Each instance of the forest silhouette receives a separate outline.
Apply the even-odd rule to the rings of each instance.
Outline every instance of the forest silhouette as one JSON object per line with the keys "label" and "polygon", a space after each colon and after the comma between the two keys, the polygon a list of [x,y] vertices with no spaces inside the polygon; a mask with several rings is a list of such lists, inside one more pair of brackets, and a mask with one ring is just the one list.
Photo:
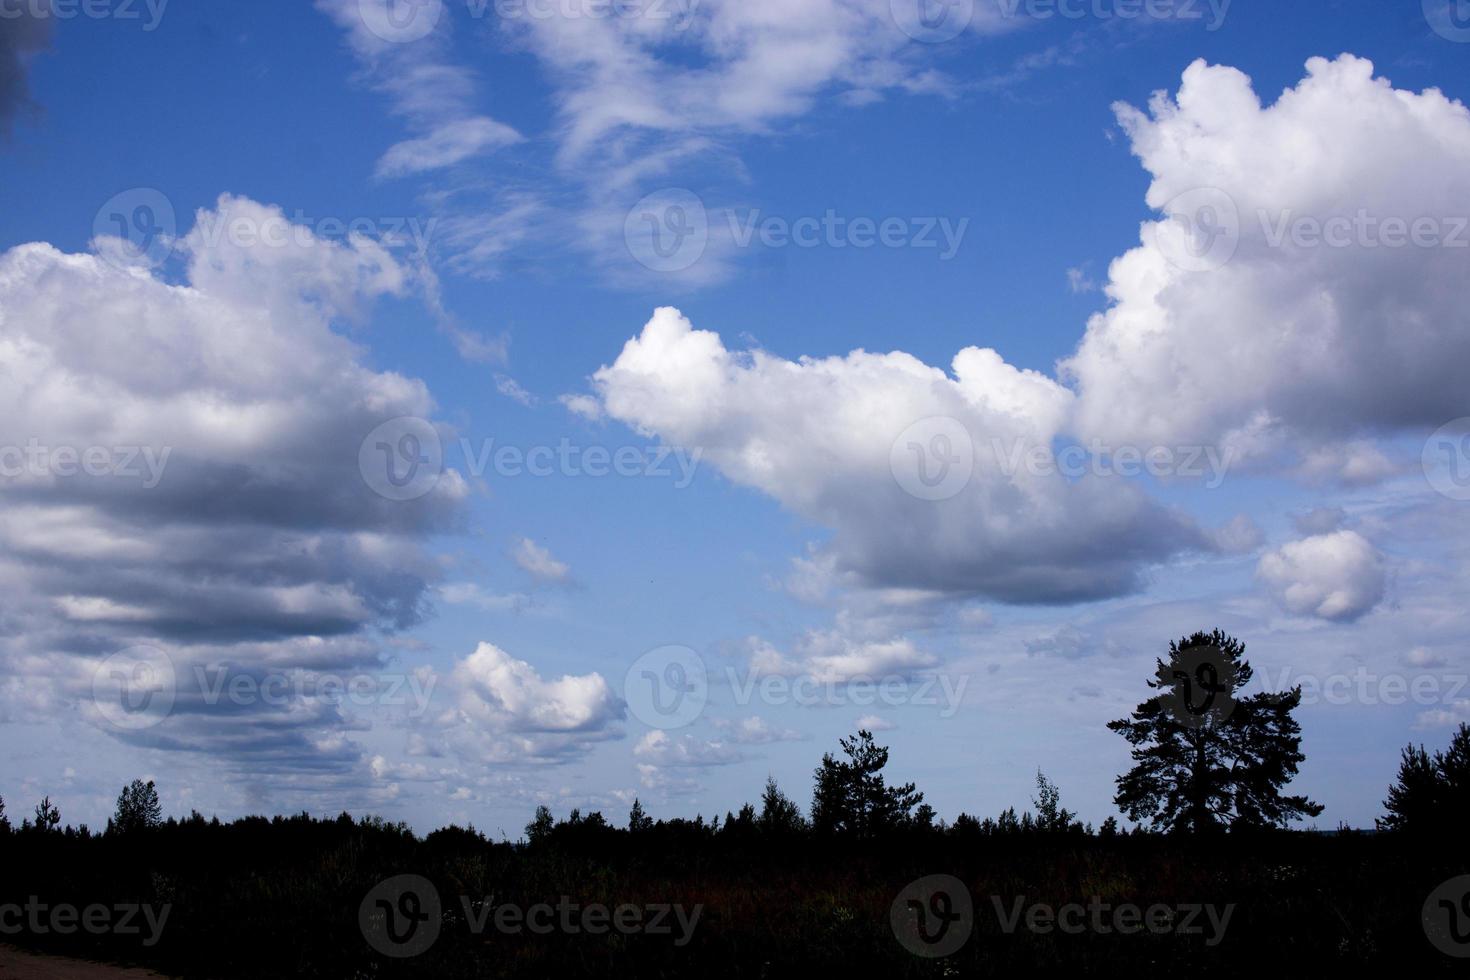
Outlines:
{"label": "forest silhouette", "polygon": [[[376,817],[255,816],[232,820],[164,816],[155,784],[135,779],[123,788],[105,831],[64,824],[58,803],[46,796],[16,826],[0,800],[0,939],[40,950],[144,964],[176,976],[464,977],[602,976],[793,976],[845,968],[859,975],[930,976],[1010,968],[1077,973],[1142,967],[1226,976],[1263,961],[1313,971],[1352,961],[1449,973],[1470,914],[1435,890],[1468,871],[1458,837],[1470,800],[1470,726],[1462,725],[1442,751],[1407,746],[1374,831],[1302,829],[1300,821],[1323,813],[1322,805],[1286,791],[1303,760],[1295,713],[1302,692],[1245,695],[1252,673],[1239,641],[1214,630],[1171,642],[1135,711],[1107,727],[1129,742],[1133,766],[1118,776],[1115,803],[1130,827],[1111,816],[1095,828],[1064,807],[1062,790],[1039,769],[1030,808],[942,819],[915,784],[890,778],[902,764],[866,729],[844,739],[815,766],[806,809],[769,777],[758,800],[709,818],[658,817],[635,798],[626,818],[538,807],[515,841],[452,825],[423,836]],[[676,941],[652,928],[538,933],[504,928],[498,910],[538,908],[676,910],[687,931]],[[54,908],[167,908],[158,933],[55,928]],[[1177,916],[1150,929],[1114,929],[1099,910],[1135,906]],[[1076,935],[1024,910],[1091,909],[1096,924]],[[1214,933],[1183,928],[1179,918],[1196,909],[1223,910]],[[961,916],[954,892],[962,889],[965,934],[952,951],[936,943]],[[1431,912],[1448,916],[1438,936],[1427,923]],[[433,936],[406,945],[421,923]]]}

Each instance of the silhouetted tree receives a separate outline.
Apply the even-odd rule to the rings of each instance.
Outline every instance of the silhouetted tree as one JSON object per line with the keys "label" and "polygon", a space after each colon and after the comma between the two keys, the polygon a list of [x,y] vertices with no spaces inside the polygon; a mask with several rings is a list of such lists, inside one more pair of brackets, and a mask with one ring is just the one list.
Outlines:
{"label": "silhouetted tree", "polygon": [[1217,630],[1171,642],[1168,661],[1158,660],[1156,677],[1147,683],[1159,693],[1138,706],[1130,718],[1113,721],[1107,726],[1129,740],[1135,767],[1117,779],[1116,805],[1133,821],[1148,819],[1156,830],[1203,832],[1229,827],[1235,829],[1282,827],[1303,815],[1318,816],[1324,807],[1301,796],[1283,796],[1279,790],[1296,776],[1301,761],[1300,728],[1292,715],[1302,699],[1300,686],[1283,694],[1261,693],[1244,699],[1238,695],[1254,676],[1241,642]]}
{"label": "silhouetted tree", "polygon": [[[981,821],[967,813],[961,812],[956,818],[951,827],[951,832],[958,836],[971,836],[990,832]],[[991,823],[991,830],[993,830],[993,823],[988,817],[986,822]]]}
{"label": "silhouetted tree", "polygon": [[1036,780],[1039,794],[1033,801],[1037,808],[1036,829],[1045,832],[1064,832],[1073,829],[1075,814],[1061,806],[1059,789],[1045,777],[1039,768]]}
{"label": "silhouetted tree", "polygon": [[540,804],[536,809],[533,819],[526,825],[525,832],[528,842],[534,844],[549,838],[555,826],[555,822],[548,807]]}
{"label": "silhouetted tree", "polygon": [[1103,823],[1099,829],[1098,836],[1102,839],[1114,839],[1118,834],[1118,822],[1116,817],[1110,815]]}
{"label": "silhouetted tree", "polygon": [[1461,724],[1448,749],[1430,756],[1423,746],[1404,747],[1396,783],[1390,787],[1388,797],[1384,804],[1388,815],[1376,822],[1381,829],[1396,831],[1435,832],[1463,823],[1470,810],[1470,725]]}
{"label": "silhouetted tree", "polygon": [[52,804],[48,796],[35,806],[35,816],[34,829],[43,833],[53,833],[59,828],[61,818],[58,807]]}
{"label": "silhouetted tree", "polygon": [[0,835],[8,834],[11,830],[11,826],[8,818],[6,814],[4,799],[0,796]]}
{"label": "silhouetted tree", "polygon": [[886,832],[911,821],[911,811],[924,799],[912,783],[889,787],[880,773],[889,759],[888,747],[877,746],[871,732],[861,729],[855,738],[841,740],[840,745],[848,761],[838,761],[829,753],[824,755],[821,766],[816,770],[812,817],[814,826],[821,832],[849,833],[861,837],[869,837]]}
{"label": "silhouetted tree", "polygon": [[915,827],[926,831],[935,829],[936,811],[928,803],[920,803],[914,812],[913,821]]}
{"label": "silhouetted tree", "polygon": [[126,834],[158,827],[162,821],[161,804],[153,781],[145,782],[135,779],[121,791],[116,804],[116,812],[109,824],[109,831]]}
{"label": "silhouetted tree", "polygon": [[769,776],[762,795],[762,808],[757,822],[762,832],[769,834],[796,834],[805,828],[805,821],[798,806],[782,793],[773,777]]}
{"label": "silhouetted tree", "polygon": [[628,828],[630,832],[642,832],[652,829],[654,822],[645,812],[639,800],[636,796],[629,813]]}

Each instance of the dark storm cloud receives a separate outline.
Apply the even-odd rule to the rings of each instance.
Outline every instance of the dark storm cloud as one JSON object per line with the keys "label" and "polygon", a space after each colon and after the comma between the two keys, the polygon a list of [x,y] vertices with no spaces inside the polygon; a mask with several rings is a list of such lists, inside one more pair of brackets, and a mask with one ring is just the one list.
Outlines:
{"label": "dark storm cloud", "polygon": [[52,30],[52,17],[35,15],[34,5],[15,5],[12,0],[0,0],[0,136],[7,135],[15,118],[22,112],[33,105],[28,82],[27,69],[30,57],[49,46]]}

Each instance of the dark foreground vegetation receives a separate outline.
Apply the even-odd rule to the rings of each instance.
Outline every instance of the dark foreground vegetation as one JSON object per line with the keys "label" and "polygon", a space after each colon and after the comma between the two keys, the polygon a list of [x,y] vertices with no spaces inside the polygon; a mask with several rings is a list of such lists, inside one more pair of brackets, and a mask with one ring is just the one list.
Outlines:
{"label": "dark foreground vegetation", "polygon": [[[127,786],[104,833],[66,826],[48,798],[15,828],[0,810],[0,939],[44,951],[141,964],[174,976],[233,978],[725,977],[1087,975],[1226,976],[1297,972],[1312,976],[1355,967],[1417,975],[1463,975],[1470,946],[1470,856],[1462,841],[1470,776],[1470,728],[1463,727],[1445,752],[1408,748],[1378,831],[1319,833],[1285,829],[1320,805],[1281,793],[1299,761],[1292,697],[1230,702],[1231,682],[1250,670],[1227,636],[1200,634],[1172,646],[1149,701],[1113,727],[1134,746],[1135,767],[1118,778],[1118,807],[1135,825],[1125,832],[1113,818],[1094,830],[1064,808],[1058,789],[1038,772],[1034,811],[941,821],[913,785],[887,783],[888,752],[863,731],[820,761],[806,812],[769,780],[759,803],[711,820],[655,820],[637,801],[625,820],[574,811],[559,821],[541,807],[518,842],[490,840],[472,829],[448,827],[420,839],[406,828],[370,818],[164,819],[152,783]],[[1170,676],[1213,684],[1207,711],[1167,711]]]}

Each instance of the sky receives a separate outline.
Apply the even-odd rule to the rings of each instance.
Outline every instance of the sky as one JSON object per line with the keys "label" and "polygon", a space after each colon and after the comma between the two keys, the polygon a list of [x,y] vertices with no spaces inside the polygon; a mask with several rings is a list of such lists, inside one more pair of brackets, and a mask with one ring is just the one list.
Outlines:
{"label": "sky", "polygon": [[1129,747],[1104,726],[1133,709],[1171,639],[1218,626],[1245,642],[1257,692],[1303,687],[1301,792],[1325,805],[1319,826],[1372,825],[1405,743],[1441,746],[1470,714],[1470,394],[1470,4],[1421,0],[341,0],[211,5],[174,0],[0,0],[0,791],[15,816],[49,793],[69,822],[104,823],[124,782],[154,778],[168,813],[375,813],[426,830],[455,821],[515,840],[537,805],[624,817],[635,795],[655,817],[723,814],[757,798],[768,775],[805,804],[819,758],[860,727],[872,728],[943,818],[1029,807],[1040,768],[1085,821],[1105,820]]}

